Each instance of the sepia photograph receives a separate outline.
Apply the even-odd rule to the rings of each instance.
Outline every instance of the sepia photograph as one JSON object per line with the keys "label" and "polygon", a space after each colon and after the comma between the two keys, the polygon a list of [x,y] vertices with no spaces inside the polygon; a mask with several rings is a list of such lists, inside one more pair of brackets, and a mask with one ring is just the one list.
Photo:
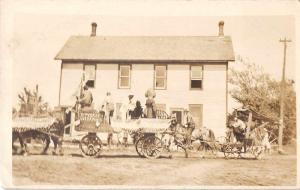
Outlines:
{"label": "sepia photograph", "polygon": [[[32,10],[33,5],[15,12],[10,22],[12,32],[8,47],[11,55],[11,102],[10,106],[11,124],[7,125],[11,138],[5,146],[10,147],[11,163],[11,187],[71,187],[130,188],[196,188],[269,187],[296,188],[298,184],[297,169],[296,82],[296,16],[292,14],[256,15],[167,15],[141,16],[132,14],[114,15],[86,11],[82,14],[56,12],[51,6],[47,10],[42,3],[38,5],[45,8],[45,12]],[[54,3],[45,1],[47,6]]]}

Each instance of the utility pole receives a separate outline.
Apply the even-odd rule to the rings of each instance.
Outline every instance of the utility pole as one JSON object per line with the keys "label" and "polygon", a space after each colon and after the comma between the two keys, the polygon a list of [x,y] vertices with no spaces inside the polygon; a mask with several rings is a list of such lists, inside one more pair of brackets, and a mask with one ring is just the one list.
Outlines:
{"label": "utility pole", "polygon": [[282,41],[280,38],[279,42],[284,43],[284,57],[283,61],[282,76],[281,83],[280,100],[280,121],[278,137],[278,146],[279,144],[278,151],[279,153],[283,153],[283,149],[282,145],[283,137],[284,119],[284,107],[285,89],[285,75],[286,59],[286,55],[287,43],[290,42],[291,42],[291,40],[287,40],[285,37]]}

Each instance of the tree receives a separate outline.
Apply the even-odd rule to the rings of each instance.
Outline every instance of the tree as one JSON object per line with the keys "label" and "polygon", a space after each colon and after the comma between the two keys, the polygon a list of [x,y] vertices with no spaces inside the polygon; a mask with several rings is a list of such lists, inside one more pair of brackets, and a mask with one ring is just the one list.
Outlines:
{"label": "tree", "polygon": [[42,114],[48,111],[48,103],[43,101],[42,96],[41,97],[38,93],[38,85],[36,85],[36,89],[34,90],[26,89],[28,88],[24,87],[24,91],[18,94],[19,101],[20,107],[19,114],[23,116],[33,115],[34,114],[39,115],[37,114]]}
{"label": "tree", "polygon": [[[275,121],[279,121],[280,107],[280,81],[271,78],[269,74],[264,73],[263,69],[257,65],[253,63],[248,62],[242,59],[238,59],[238,64],[240,63],[243,68],[239,70],[230,68],[229,75],[229,82],[232,86],[230,93],[233,98],[244,106],[249,107],[256,112],[261,114]],[[294,80],[287,80],[285,88],[286,89],[285,96],[285,100],[284,104],[285,108],[284,121],[285,125],[284,132],[284,138],[283,140],[284,144],[288,143],[293,138],[295,138],[296,134],[296,96],[294,88]],[[276,134],[277,128],[273,129]]]}

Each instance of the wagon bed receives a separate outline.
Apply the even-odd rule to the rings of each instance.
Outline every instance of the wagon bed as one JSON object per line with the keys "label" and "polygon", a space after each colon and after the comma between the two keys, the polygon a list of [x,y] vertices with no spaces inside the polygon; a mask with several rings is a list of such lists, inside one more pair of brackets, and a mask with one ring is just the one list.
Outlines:
{"label": "wagon bed", "polygon": [[137,130],[142,131],[146,133],[156,133],[163,132],[169,125],[169,120],[167,119],[148,118],[144,118],[125,120],[116,120],[112,119],[111,124],[111,125],[104,119],[104,115],[94,110],[95,111],[87,112],[80,112],[78,115],[78,119],[76,123],[75,130],[77,131],[92,132],[96,133],[107,132],[112,132],[116,131],[117,132],[122,130],[135,131]]}
{"label": "wagon bed", "polygon": [[169,119],[147,118],[143,118],[128,120],[112,120],[110,126],[105,119],[104,115],[94,110],[87,112],[78,112],[78,118],[76,123],[75,130],[79,131],[88,132],[81,140],[79,145],[82,152],[84,156],[88,156],[90,157],[97,156],[100,152],[102,148],[102,144],[101,139],[96,134],[105,132],[107,133],[120,132],[124,130],[130,133],[138,133],[139,138],[135,144],[137,152],[140,156],[144,156],[150,158],[158,158],[162,147],[161,139],[157,138],[156,135],[157,133],[161,133],[166,130],[169,126]]}
{"label": "wagon bed", "polygon": [[141,119],[136,119],[125,121],[113,120],[111,124],[112,127],[115,131],[126,130],[132,131],[139,130],[146,133],[160,133],[164,131],[169,125],[169,121],[165,119],[145,118],[139,118]]}

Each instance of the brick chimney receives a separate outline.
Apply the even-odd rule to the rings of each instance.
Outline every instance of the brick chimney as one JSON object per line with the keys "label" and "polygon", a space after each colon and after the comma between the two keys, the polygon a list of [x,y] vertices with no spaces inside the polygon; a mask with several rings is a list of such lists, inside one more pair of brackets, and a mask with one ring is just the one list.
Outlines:
{"label": "brick chimney", "polygon": [[96,36],[97,23],[94,22],[90,25],[92,25],[92,29],[90,37],[91,36],[92,37]]}
{"label": "brick chimney", "polygon": [[220,21],[219,24],[219,36],[224,36],[224,21]]}

